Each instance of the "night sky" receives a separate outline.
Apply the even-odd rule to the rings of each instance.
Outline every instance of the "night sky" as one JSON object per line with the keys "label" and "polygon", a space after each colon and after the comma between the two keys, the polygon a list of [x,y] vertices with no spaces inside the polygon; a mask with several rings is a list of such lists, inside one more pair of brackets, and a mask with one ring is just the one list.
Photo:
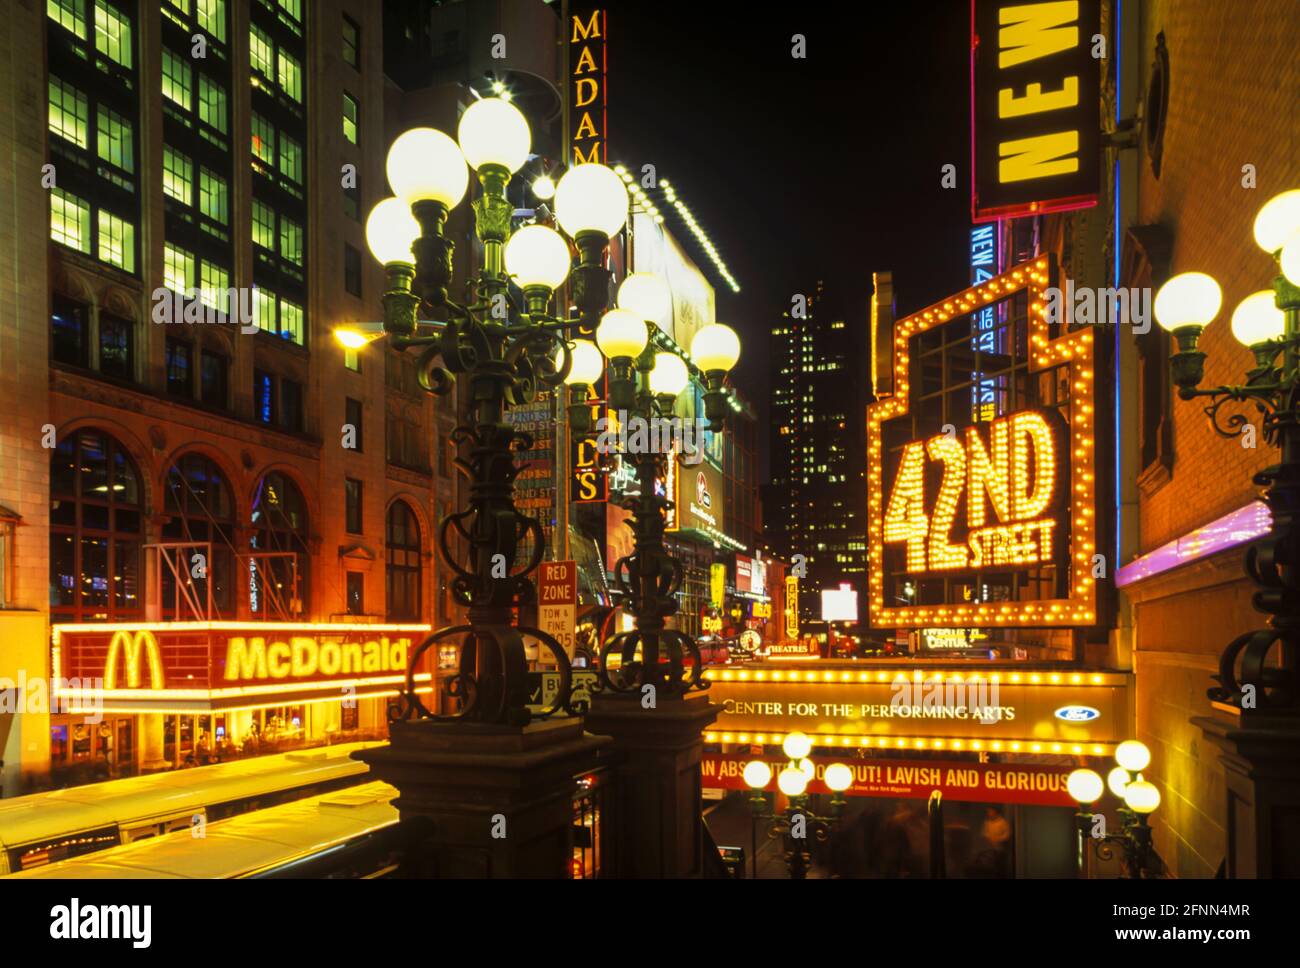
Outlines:
{"label": "night sky", "polygon": [[[969,227],[969,4],[963,0],[911,0],[907,3],[748,3],[699,1],[690,4],[623,2],[610,5],[609,96],[610,161],[655,162],[660,175],[669,178],[711,237],[742,290],[733,295],[701,250],[687,246],[718,292],[718,319],[739,329],[744,347],[736,384],[765,411],[769,395],[766,370],[767,330],[797,292],[808,292],[819,277],[844,298],[849,320],[868,326],[872,271],[893,270],[898,311],[905,314],[967,285],[966,240]],[[940,188],[940,169],[945,162],[957,165],[957,189]],[[807,59],[790,57],[794,33],[807,37]]]}

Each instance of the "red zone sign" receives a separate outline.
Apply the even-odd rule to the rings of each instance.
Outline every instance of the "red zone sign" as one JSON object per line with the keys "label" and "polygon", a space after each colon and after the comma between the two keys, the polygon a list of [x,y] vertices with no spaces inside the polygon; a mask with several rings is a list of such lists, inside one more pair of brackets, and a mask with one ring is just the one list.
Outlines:
{"label": "red zone sign", "polygon": [[[831,793],[824,783],[825,768],[834,762],[842,762],[853,771],[854,779],[845,796],[917,799],[926,799],[937,789],[947,800],[1050,806],[1077,806],[1067,791],[1066,780],[1073,767],[879,759],[860,760],[854,759],[837,760],[833,757],[812,757],[816,777],[808,784],[808,793]],[[705,752],[701,763],[702,787],[717,789],[749,789],[742,776],[745,765],[756,759],[764,759],[773,769],[773,780],[789,762],[782,756],[748,756]]]}

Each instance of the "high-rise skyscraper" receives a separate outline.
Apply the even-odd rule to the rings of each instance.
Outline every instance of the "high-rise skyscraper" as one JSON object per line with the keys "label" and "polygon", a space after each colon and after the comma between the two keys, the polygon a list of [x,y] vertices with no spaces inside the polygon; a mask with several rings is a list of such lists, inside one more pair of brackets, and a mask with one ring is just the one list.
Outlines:
{"label": "high-rise skyscraper", "polygon": [[820,280],[810,295],[799,294],[770,330],[769,349],[770,384],[772,391],[770,439],[771,479],[762,498],[765,538],[775,554],[797,566],[800,554],[807,569],[800,598],[801,622],[821,619],[820,591],[837,589],[844,582],[859,590],[859,608],[864,608],[866,571],[865,410],[869,391],[866,312],[828,293]]}

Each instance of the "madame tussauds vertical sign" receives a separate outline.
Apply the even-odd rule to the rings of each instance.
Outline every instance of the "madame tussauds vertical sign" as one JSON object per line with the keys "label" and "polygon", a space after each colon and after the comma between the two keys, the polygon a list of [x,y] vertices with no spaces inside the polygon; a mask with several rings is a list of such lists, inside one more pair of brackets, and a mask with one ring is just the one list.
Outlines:
{"label": "madame tussauds vertical sign", "polygon": [[607,13],[603,8],[578,8],[570,17],[569,99],[570,117],[570,164],[603,163],[607,160],[606,72]]}

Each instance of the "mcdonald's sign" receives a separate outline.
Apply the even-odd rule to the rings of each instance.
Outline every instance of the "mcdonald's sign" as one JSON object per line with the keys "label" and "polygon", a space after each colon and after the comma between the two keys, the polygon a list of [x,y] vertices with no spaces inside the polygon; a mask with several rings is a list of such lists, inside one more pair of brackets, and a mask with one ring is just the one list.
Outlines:
{"label": "mcdonald's sign", "polygon": [[[55,677],[102,683],[102,687],[77,690],[76,702],[98,701],[105,710],[193,713],[285,703],[395,695],[404,686],[410,657],[416,644],[431,630],[430,625],[195,621],[127,624],[60,624],[53,626],[52,663]],[[430,689],[431,673],[419,668],[415,676],[417,691]]]}
{"label": "mcdonald's sign", "polygon": [[122,629],[113,633],[110,643],[103,676],[105,690],[118,688],[117,668],[120,653],[125,664],[126,688],[140,689],[140,661],[142,653],[147,660],[151,689],[157,690],[165,688],[164,667],[156,638],[150,630],[140,629],[133,631]]}

